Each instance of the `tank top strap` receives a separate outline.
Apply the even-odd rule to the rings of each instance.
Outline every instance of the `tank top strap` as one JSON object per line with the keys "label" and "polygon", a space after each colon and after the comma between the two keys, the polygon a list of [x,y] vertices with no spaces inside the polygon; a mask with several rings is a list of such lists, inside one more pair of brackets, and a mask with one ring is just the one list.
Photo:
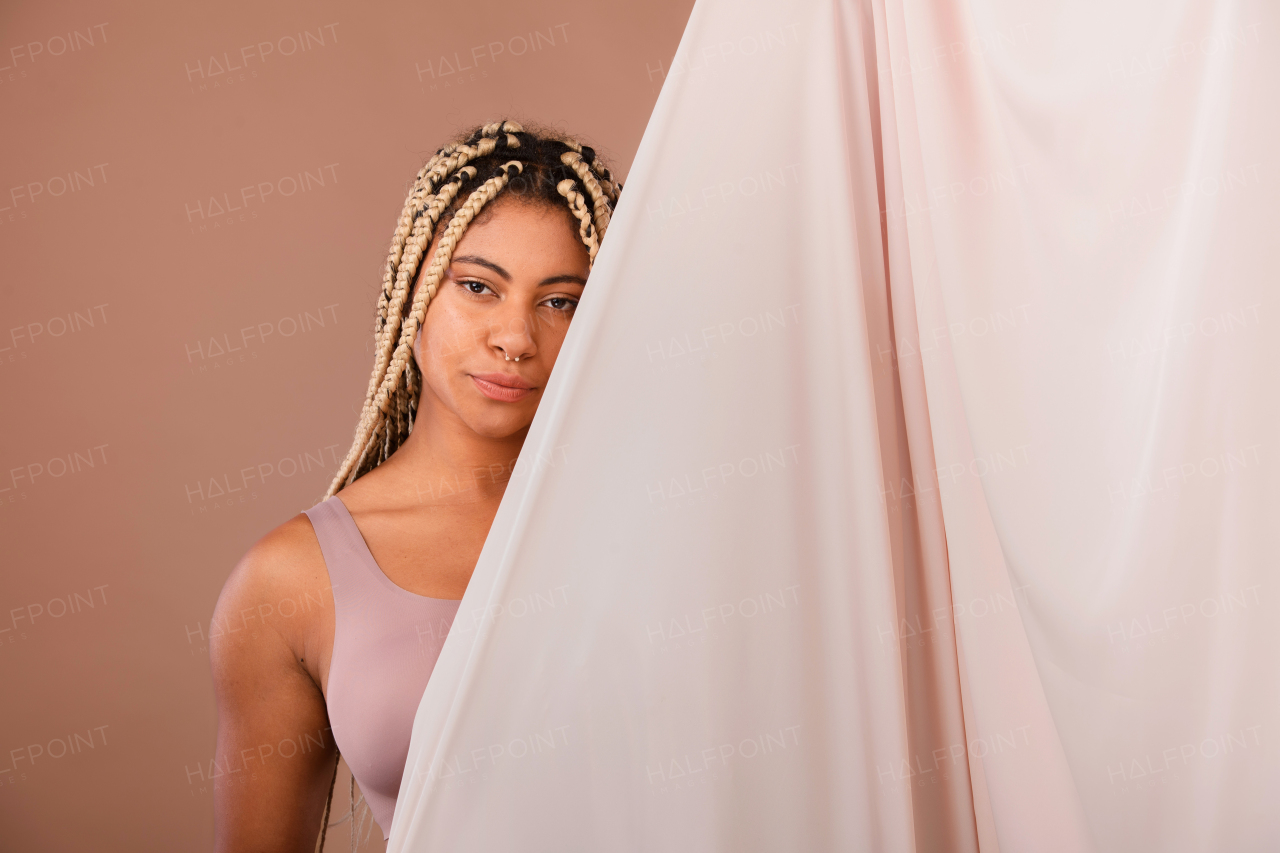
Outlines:
{"label": "tank top strap", "polygon": [[374,576],[382,571],[377,567],[360,531],[343,502],[335,495],[304,512],[312,523],[330,578],[335,608],[341,613],[364,604],[378,588]]}

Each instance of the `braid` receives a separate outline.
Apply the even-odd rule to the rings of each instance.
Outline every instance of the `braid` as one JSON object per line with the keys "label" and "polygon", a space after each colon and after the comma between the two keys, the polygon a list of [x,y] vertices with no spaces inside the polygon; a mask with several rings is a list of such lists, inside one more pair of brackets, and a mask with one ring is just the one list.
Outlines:
{"label": "braid", "polygon": [[[403,326],[393,359],[383,383],[371,404],[386,413],[388,395],[395,391],[400,375],[411,354],[411,349],[428,301],[434,297],[440,281],[451,260],[453,250],[462,233],[482,207],[494,198],[513,176],[524,169],[520,161],[510,161],[499,168],[498,173],[475,191],[453,217],[440,241],[430,265],[425,272],[423,282],[416,292],[409,316]],[[414,267],[420,255],[425,246],[415,245]],[[419,239],[424,244],[428,236],[425,230]],[[407,258],[402,271],[409,262]]]}
{"label": "braid", "polygon": [[[615,181],[609,169],[599,160],[594,149],[587,146],[583,146],[572,140],[564,140],[564,144],[584,162],[601,187],[608,199],[611,207],[615,206],[622,189],[622,184]],[[562,155],[562,162],[569,163],[568,155]],[[578,167],[574,166],[576,172]]]}
{"label": "braid", "polygon": [[593,213],[595,228],[601,232],[607,229],[610,217],[610,205],[604,190],[587,163],[580,154],[571,151],[565,153],[561,158],[564,163],[574,170],[590,194],[593,205]]}
{"label": "braid", "polygon": [[[356,784],[354,774],[350,775],[349,796],[350,809],[347,815],[335,822],[330,822],[333,793],[336,786],[336,780],[342,756],[338,752],[327,798],[322,817],[322,824],[315,848],[315,853],[323,853],[328,827],[350,821],[349,828],[350,850],[355,851],[362,840],[361,835],[364,828],[366,815],[371,817],[363,791],[358,801],[355,795]],[[367,807],[361,811],[359,826],[355,823],[356,810],[361,804]]]}
{"label": "braid", "polygon": [[328,798],[322,816],[322,826],[316,849],[318,852],[323,850],[328,827],[332,801],[332,797],[338,772],[338,766],[341,759],[341,753],[336,756],[333,776],[329,788]]}
{"label": "braid", "polygon": [[[383,273],[374,328],[375,360],[353,441],[325,496],[330,497],[389,458],[412,432],[422,388],[421,373],[413,358],[413,348],[425,316],[465,230],[493,200],[507,194],[527,196],[530,201],[565,207],[578,223],[578,236],[588,251],[589,265],[593,264],[622,188],[591,148],[551,131],[529,131],[514,121],[499,121],[477,127],[440,149],[422,166],[409,190],[395,229]],[[427,248],[438,237],[437,248],[424,269],[423,264]]]}
{"label": "braid", "polygon": [[[474,167],[466,166],[459,170],[452,180],[446,183],[437,195],[432,196],[425,209],[414,213],[411,223],[412,231],[404,243],[398,247],[400,256],[395,273],[394,282],[388,291],[384,283],[384,296],[390,297],[385,310],[380,303],[379,322],[381,334],[378,346],[375,375],[381,378],[385,371],[402,319],[403,304],[410,290],[410,283],[431,232],[444,208],[452,201],[465,178],[476,175]],[[390,258],[384,280],[391,280]]]}
{"label": "braid", "polygon": [[[467,161],[490,153],[497,145],[496,139],[482,139],[475,147],[462,144],[443,148],[423,167],[402,211],[384,272],[383,288],[380,295],[375,332],[376,363],[366,394],[365,410],[383,380],[402,317],[402,305],[408,291],[412,272],[406,280],[402,271],[407,267],[403,252],[409,240],[433,229],[441,213],[454,198],[463,182],[476,174],[474,167],[463,166]],[[439,192],[432,195],[442,178],[457,170]],[[417,256],[407,259],[416,270]],[[342,467],[352,461],[350,452]],[[362,422],[367,418],[368,412],[362,410]]]}
{"label": "braid", "polygon": [[[441,213],[452,201],[465,181],[476,174],[474,167],[464,167],[469,160],[491,153],[498,143],[492,138],[478,140],[478,145],[459,144],[443,148],[423,167],[402,211],[393,239],[386,266],[375,326],[375,365],[366,394],[357,436],[372,434],[371,426],[376,418],[369,408],[377,391],[385,379],[385,374],[402,316],[402,307],[422,248],[405,264],[404,251],[411,236],[430,235]],[[336,486],[364,461],[367,449],[357,437],[327,495],[336,494]],[[432,194],[441,180],[454,172],[438,193]]]}
{"label": "braid", "polygon": [[582,195],[576,188],[575,182],[571,179],[565,179],[557,184],[557,189],[566,199],[571,211],[580,222],[579,235],[583,242],[587,246],[589,255],[589,264],[593,264],[599,246],[592,217],[588,211]]}

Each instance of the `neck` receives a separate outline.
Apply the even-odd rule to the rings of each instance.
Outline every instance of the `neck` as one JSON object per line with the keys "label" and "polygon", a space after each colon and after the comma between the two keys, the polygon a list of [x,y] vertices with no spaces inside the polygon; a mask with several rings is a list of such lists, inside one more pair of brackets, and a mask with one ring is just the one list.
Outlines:
{"label": "neck", "polygon": [[527,427],[505,438],[490,438],[477,434],[424,388],[413,429],[408,439],[381,468],[391,469],[403,482],[407,492],[416,492],[420,504],[477,503],[501,500],[528,431]]}

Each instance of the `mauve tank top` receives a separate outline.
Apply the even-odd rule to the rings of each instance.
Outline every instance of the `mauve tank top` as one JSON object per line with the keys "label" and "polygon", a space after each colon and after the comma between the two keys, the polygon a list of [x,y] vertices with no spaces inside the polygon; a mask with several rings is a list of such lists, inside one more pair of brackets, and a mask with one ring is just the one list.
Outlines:
{"label": "mauve tank top", "polygon": [[333,737],[387,839],[409,748],[413,721],[422,696],[461,601],[424,597],[395,585],[378,566],[344,503],[335,496],[305,511],[312,524],[329,573],[335,607],[334,639],[327,688],[327,707]]}

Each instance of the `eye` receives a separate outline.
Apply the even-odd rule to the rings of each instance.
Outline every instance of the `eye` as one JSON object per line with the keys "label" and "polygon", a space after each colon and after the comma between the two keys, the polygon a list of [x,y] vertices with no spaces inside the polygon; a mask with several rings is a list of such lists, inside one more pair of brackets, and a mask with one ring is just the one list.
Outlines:
{"label": "eye", "polygon": [[483,282],[476,280],[465,280],[459,280],[459,285],[473,295],[484,295],[485,291],[493,292],[488,285]]}
{"label": "eye", "polygon": [[578,300],[566,297],[554,297],[547,300],[542,304],[549,305],[554,310],[566,313],[572,312],[578,304]]}

